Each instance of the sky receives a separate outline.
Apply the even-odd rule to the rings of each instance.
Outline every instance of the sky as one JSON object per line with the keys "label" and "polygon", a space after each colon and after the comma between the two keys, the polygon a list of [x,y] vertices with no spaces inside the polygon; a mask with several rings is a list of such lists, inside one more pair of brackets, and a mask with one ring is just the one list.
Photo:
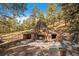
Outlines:
{"label": "sky", "polygon": [[[49,3],[27,3],[27,7],[26,5],[27,10],[23,13],[25,13],[27,17],[23,17],[17,18],[19,22],[20,19],[21,22],[25,19],[29,17],[31,14],[32,8],[35,6],[40,9],[41,9],[44,15],[46,15],[46,11],[48,4]],[[58,5],[57,8],[58,12],[60,9],[60,7]]]}
{"label": "sky", "polygon": [[28,17],[19,17],[21,18],[17,17],[18,21],[22,21],[21,22],[25,19],[29,17],[31,14],[32,8],[35,6],[40,9],[41,9],[44,15],[46,15],[46,9],[48,5],[47,3],[27,3],[27,7],[26,5],[27,10],[23,13]]}
{"label": "sky", "polygon": [[30,15],[32,8],[35,6],[42,10],[42,11],[45,16],[46,9],[48,4],[46,3],[28,3],[27,6],[27,11],[26,9],[25,13],[27,16]]}
{"label": "sky", "polygon": [[[24,11],[24,13],[26,16],[27,17],[21,16],[22,17],[17,17],[17,20],[21,22],[25,19],[27,19],[31,14],[33,6],[34,7],[36,7],[42,11],[44,16],[46,15],[46,10],[48,6],[48,3],[27,3],[26,6],[27,10]],[[2,11],[6,14],[7,14],[11,15],[11,11],[10,10],[6,10],[0,9],[0,11]],[[58,10],[61,8],[58,6],[57,9]],[[0,6],[1,9],[3,7],[1,6]],[[56,3],[56,5],[57,5],[57,4]]]}

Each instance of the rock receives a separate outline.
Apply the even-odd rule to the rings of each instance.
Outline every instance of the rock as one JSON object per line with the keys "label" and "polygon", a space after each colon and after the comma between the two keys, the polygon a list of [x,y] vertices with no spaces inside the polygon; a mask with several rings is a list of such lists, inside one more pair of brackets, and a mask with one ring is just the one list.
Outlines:
{"label": "rock", "polygon": [[63,43],[57,42],[53,42],[51,46],[50,45],[49,49],[51,53],[51,55],[59,56],[62,55],[60,56],[66,55],[66,47]]}
{"label": "rock", "polygon": [[24,51],[20,52],[19,51],[18,56],[25,56],[26,54],[26,52]]}
{"label": "rock", "polygon": [[71,36],[72,42],[73,43],[78,43],[78,37],[79,39],[78,35],[79,37],[79,32],[75,31],[77,32],[75,32],[71,34],[72,38]]}

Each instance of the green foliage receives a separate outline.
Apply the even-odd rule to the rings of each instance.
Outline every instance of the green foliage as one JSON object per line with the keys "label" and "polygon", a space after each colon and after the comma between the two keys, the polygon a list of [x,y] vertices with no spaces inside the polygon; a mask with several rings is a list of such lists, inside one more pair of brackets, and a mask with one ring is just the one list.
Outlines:
{"label": "green foliage", "polygon": [[[10,3],[12,4],[8,3],[4,3],[6,4],[1,3],[0,6],[0,15],[2,15],[6,17],[9,17],[12,13],[13,16],[17,16],[24,15],[24,11],[26,10],[26,4],[22,3]],[[8,12],[8,13],[7,14],[7,12]],[[10,13],[11,13],[11,14],[10,15]]]}
{"label": "green foliage", "polygon": [[[46,16],[44,15],[43,14],[42,10],[35,6],[33,7],[31,11],[31,15],[26,19],[23,21],[24,22],[20,24],[20,22],[18,23],[16,19],[17,16],[21,16],[24,15],[24,11],[26,10],[26,4],[20,3],[18,4],[14,3],[16,4],[11,3],[13,4],[5,3],[7,4],[0,4],[0,33],[8,33],[18,31],[20,31],[32,29],[36,26],[37,22],[37,20],[42,20],[47,23],[45,24],[48,25],[53,25],[54,27],[55,23],[55,22],[59,22],[59,24],[61,20],[65,21],[65,24],[69,23],[69,25],[70,25],[68,29],[70,29],[71,32],[78,31],[79,31],[79,4],[71,4],[73,3],[69,4],[51,4],[53,3],[49,4],[48,5],[48,6],[46,10]],[[58,12],[56,11],[57,5],[61,6],[61,10]],[[5,12],[10,11],[7,13]],[[10,13],[12,14],[9,14]],[[14,16],[11,16],[12,15]]]}
{"label": "green foliage", "polygon": [[48,6],[46,12],[46,21],[48,22],[45,22],[49,25],[53,24],[54,26],[55,19],[55,15],[54,17],[56,10],[56,5],[54,4],[48,4]]}
{"label": "green foliage", "polygon": [[4,20],[0,19],[0,33],[7,33],[16,31],[17,26],[16,28],[17,24],[16,19],[9,19],[9,18],[6,20],[2,19]]}
{"label": "green foliage", "polygon": [[40,10],[39,9],[38,18],[38,19],[44,21],[45,23],[45,18],[42,11]]}
{"label": "green foliage", "polygon": [[39,8],[35,6],[32,8],[31,15],[36,16],[37,16],[38,12],[39,12]]}
{"label": "green foliage", "polygon": [[12,4],[8,3],[3,4],[5,3],[1,3],[0,6],[0,33],[8,33],[17,31],[21,31],[20,30],[21,25],[19,24],[18,23],[16,17],[19,16],[24,16],[24,11],[28,9],[26,9],[26,4],[22,3],[10,3]]}
{"label": "green foliage", "polygon": [[79,23],[79,4],[74,4],[70,3],[72,4],[62,4],[62,8],[64,19],[67,19],[68,22],[70,22],[70,27],[69,27],[73,33],[74,30],[75,31],[79,31],[79,25],[78,27]]}
{"label": "green foliage", "polygon": [[36,25],[38,20],[36,19],[42,20],[46,21],[45,20],[44,16],[41,10],[34,6],[32,9],[31,16],[30,14],[29,18],[25,19],[22,24],[21,24],[24,30],[32,29],[35,28]]}

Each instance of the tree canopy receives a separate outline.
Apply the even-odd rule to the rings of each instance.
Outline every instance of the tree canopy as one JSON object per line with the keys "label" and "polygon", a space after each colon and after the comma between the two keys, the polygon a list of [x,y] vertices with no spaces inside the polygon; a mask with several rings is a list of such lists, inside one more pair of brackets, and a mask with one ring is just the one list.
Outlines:
{"label": "tree canopy", "polygon": [[26,4],[22,3],[4,3],[6,4],[1,3],[0,6],[0,15],[4,16],[5,17],[9,17],[10,15],[15,16],[17,16],[24,15],[24,11],[28,8],[26,8]]}
{"label": "tree canopy", "polygon": [[79,4],[77,3],[78,4],[73,3],[75,4],[70,3],[72,4],[61,4],[63,13],[64,19],[67,19],[68,22],[70,22],[70,28],[72,32],[75,31],[79,31],[79,25],[78,27],[79,23]]}
{"label": "tree canopy", "polygon": [[[40,7],[39,9],[37,6],[33,6],[31,10],[30,14],[27,19],[24,20],[23,23],[18,22],[16,18],[16,17],[20,16],[24,16],[25,13],[24,12],[29,9],[27,9],[27,4],[21,3],[16,4],[18,3],[10,3],[12,4],[8,3],[2,4],[1,2],[0,7],[0,26],[1,30],[0,28],[0,33],[11,32],[23,30],[32,29],[37,25],[38,20],[41,20],[45,22],[46,24],[46,25],[50,26],[48,25],[53,25],[54,28],[56,22],[57,24],[58,22],[61,23],[61,21],[64,21],[66,25],[68,22],[69,24],[68,23],[69,27],[68,29],[70,29],[70,31],[74,32],[75,31],[79,31],[79,25],[78,27],[79,23],[79,4],[78,3],[76,4],[74,3],[73,5],[72,3],[68,4],[63,3],[59,4],[61,3],[57,4],[53,4],[53,3],[48,4],[46,11],[45,9],[46,13],[45,16],[43,12]],[[59,10],[58,6],[59,8],[59,5],[61,10]]]}

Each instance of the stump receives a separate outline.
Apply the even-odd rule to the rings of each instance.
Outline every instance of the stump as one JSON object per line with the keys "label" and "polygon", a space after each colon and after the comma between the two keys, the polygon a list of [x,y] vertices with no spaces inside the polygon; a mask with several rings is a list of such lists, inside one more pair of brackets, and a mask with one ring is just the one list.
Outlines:
{"label": "stump", "polygon": [[66,56],[66,49],[62,48],[60,48],[59,50],[60,52],[61,57],[62,56]]}

